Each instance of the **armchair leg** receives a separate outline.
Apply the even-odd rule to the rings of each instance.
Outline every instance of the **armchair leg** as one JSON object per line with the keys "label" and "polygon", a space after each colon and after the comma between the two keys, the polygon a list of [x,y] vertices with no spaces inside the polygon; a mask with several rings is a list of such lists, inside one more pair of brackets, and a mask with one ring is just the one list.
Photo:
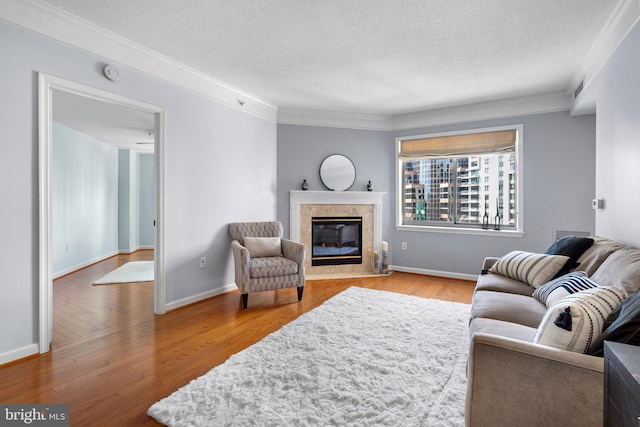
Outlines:
{"label": "armchair leg", "polygon": [[297,288],[298,300],[300,302],[302,298],[304,286]]}
{"label": "armchair leg", "polygon": [[248,304],[248,294],[242,294],[242,299],[243,309],[245,309],[246,311]]}

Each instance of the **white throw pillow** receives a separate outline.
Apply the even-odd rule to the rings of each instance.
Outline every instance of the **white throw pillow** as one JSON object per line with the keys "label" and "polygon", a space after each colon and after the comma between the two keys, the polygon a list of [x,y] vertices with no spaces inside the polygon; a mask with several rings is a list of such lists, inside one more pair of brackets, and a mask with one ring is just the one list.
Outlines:
{"label": "white throw pillow", "polygon": [[244,245],[249,251],[251,257],[265,257],[282,256],[281,245],[281,239],[278,237],[243,237]]}
{"label": "white throw pillow", "polygon": [[501,257],[490,269],[490,272],[498,274],[518,280],[536,288],[547,282],[555,276],[570,258],[566,256],[558,255],[539,254],[521,251],[513,251]]}
{"label": "white throw pillow", "polygon": [[625,292],[615,287],[598,287],[578,292],[561,299],[549,308],[539,326],[533,342],[539,344],[579,353],[587,353],[593,342],[601,335],[604,322],[608,316],[625,298]]}

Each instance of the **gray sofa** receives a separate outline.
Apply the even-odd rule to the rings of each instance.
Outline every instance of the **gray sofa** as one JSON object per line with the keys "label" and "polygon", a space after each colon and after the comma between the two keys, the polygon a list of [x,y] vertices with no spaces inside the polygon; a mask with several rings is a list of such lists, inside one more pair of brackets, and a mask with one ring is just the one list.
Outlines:
{"label": "gray sofa", "polygon": [[[532,297],[535,288],[517,280],[490,272],[478,277],[472,303],[470,330],[471,343],[468,365],[468,381],[466,401],[466,426],[484,426],[601,426],[603,422],[603,358],[533,343],[537,330],[547,310],[546,305]],[[608,239],[594,237],[594,243],[578,260],[577,270],[582,270],[595,282],[603,286],[617,286],[630,295],[640,287],[640,250],[626,247]],[[499,258],[486,258],[482,269],[487,271]]]}

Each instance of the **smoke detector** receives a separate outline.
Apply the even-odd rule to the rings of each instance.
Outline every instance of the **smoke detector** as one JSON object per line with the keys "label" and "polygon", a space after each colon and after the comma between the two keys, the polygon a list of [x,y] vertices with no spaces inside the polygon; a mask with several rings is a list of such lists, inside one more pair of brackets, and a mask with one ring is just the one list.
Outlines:
{"label": "smoke detector", "polygon": [[120,73],[118,69],[113,65],[106,65],[103,69],[104,76],[108,79],[112,81],[119,81],[120,79]]}

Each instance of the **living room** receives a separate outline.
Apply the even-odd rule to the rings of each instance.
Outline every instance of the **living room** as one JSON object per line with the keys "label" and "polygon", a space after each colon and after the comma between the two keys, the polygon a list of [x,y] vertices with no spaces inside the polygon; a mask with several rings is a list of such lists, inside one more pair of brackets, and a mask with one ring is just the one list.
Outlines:
{"label": "living room", "polygon": [[[582,232],[604,236],[629,245],[640,246],[640,229],[634,226],[640,202],[635,196],[640,188],[634,172],[639,158],[637,136],[640,126],[640,88],[635,80],[640,73],[640,34],[638,1],[623,1],[609,8],[616,14],[601,20],[608,25],[563,87],[553,92],[479,102],[469,102],[436,110],[394,115],[325,113],[313,115],[307,110],[282,108],[189,71],[174,62],[158,66],[162,59],[101,30],[94,29],[45,3],[9,1],[0,13],[0,45],[6,77],[0,85],[0,106],[4,119],[0,175],[2,200],[1,246],[3,295],[0,305],[0,364],[45,352],[40,340],[40,254],[38,76],[39,72],[152,104],[166,111],[164,143],[164,245],[162,258],[166,287],[165,311],[209,297],[233,283],[233,268],[227,232],[229,222],[280,219],[289,235],[289,191],[298,189],[305,178],[313,191],[324,190],[317,171],[324,157],[338,152],[350,158],[356,167],[355,191],[365,191],[368,180],[377,192],[385,192],[382,239],[389,242],[392,270],[473,279],[486,255],[502,255],[515,249],[543,252],[561,231]],[[520,237],[413,232],[396,229],[396,137],[514,124],[523,124],[524,235]],[[106,79],[101,72],[106,63],[117,63],[122,75],[118,83]],[[604,209],[592,210],[591,199],[604,199]],[[583,91],[574,99],[574,90],[583,79]],[[198,267],[203,255],[207,257],[207,268]]]}

